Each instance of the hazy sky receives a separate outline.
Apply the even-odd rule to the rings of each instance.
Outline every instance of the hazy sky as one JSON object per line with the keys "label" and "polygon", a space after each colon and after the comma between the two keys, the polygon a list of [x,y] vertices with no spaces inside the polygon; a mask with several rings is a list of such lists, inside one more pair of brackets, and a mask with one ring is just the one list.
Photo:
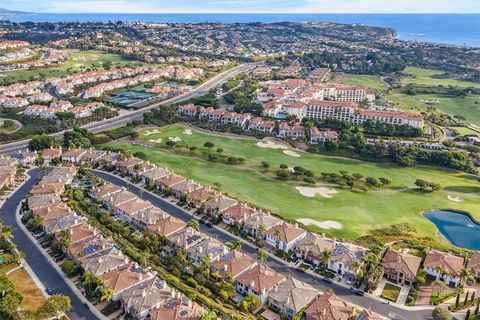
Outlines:
{"label": "hazy sky", "polygon": [[38,12],[79,13],[93,12],[100,13],[113,12],[136,13],[379,13],[388,12],[411,13],[421,12],[436,13],[480,13],[480,0],[474,0],[176,0],[49,0],[1,0],[0,7],[8,9]]}

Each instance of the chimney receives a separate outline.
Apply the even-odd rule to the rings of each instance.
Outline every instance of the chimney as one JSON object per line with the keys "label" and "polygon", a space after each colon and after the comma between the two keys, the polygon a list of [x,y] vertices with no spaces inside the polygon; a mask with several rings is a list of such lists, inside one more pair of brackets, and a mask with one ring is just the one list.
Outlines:
{"label": "chimney", "polygon": [[142,297],[145,298],[147,293],[145,288],[142,292]]}
{"label": "chimney", "polygon": [[223,270],[224,272],[228,272],[228,265],[226,264],[223,265]]}
{"label": "chimney", "polygon": [[251,280],[250,285],[251,288],[254,288],[255,282],[254,280]]}

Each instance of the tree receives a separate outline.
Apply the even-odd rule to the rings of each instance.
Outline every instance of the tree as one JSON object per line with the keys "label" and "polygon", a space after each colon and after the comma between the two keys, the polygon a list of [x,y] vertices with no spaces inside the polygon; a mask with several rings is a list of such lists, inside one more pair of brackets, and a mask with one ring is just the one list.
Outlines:
{"label": "tree", "polygon": [[227,245],[229,248],[229,249],[233,251],[234,250],[241,249],[242,245],[243,245],[243,241],[239,240],[236,241],[232,243],[227,243]]}
{"label": "tree", "polygon": [[209,141],[208,141],[204,143],[204,147],[208,148],[209,149],[213,148],[215,146],[214,143],[213,143]]}
{"label": "tree", "polygon": [[467,291],[465,295],[464,304],[465,306],[467,304],[469,296],[469,291]]}
{"label": "tree", "polygon": [[450,320],[452,319],[452,315],[451,312],[446,309],[440,308],[441,307],[436,307],[432,312],[432,314],[433,320]]}
{"label": "tree", "polygon": [[2,127],[7,130],[9,131],[15,129],[16,126],[14,121],[7,119],[3,121]]}
{"label": "tree", "polygon": [[442,294],[443,292],[449,288],[444,282],[439,280],[434,280],[436,281],[432,282],[432,287],[434,294],[436,294],[438,296]]}
{"label": "tree", "polygon": [[10,280],[4,273],[0,273],[0,298],[3,298],[8,292],[16,290],[13,284]]}
{"label": "tree", "polygon": [[66,274],[69,275],[73,273],[76,268],[76,263],[72,260],[66,260],[61,266],[62,271]]}
{"label": "tree", "polygon": [[199,231],[200,227],[199,222],[197,220],[194,219],[190,220],[187,224],[188,226],[197,231]]}
{"label": "tree", "polygon": [[455,307],[459,308],[458,307],[460,302],[460,295],[459,292],[456,296]]}
{"label": "tree", "polygon": [[477,315],[479,315],[480,311],[480,299],[479,299],[476,306],[474,314]]}
{"label": "tree", "polygon": [[263,161],[262,160],[261,165],[265,172],[267,172],[270,166],[267,162]]}
{"label": "tree", "polygon": [[5,313],[10,314],[14,314],[21,304],[24,298],[22,294],[18,292],[14,291],[10,291],[8,294],[3,297],[0,301],[0,310]]}
{"label": "tree", "polygon": [[55,145],[55,140],[53,137],[46,134],[37,134],[32,137],[28,144],[28,149],[32,151],[41,151],[45,149],[49,148]]}
{"label": "tree", "polygon": [[467,309],[466,315],[465,316],[465,320],[469,320],[470,318],[471,313],[470,309]]}
{"label": "tree", "polygon": [[417,179],[415,182],[415,185],[421,189],[425,191],[427,191],[431,192],[439,190],[441,187],[438,183],[430,182],[421,179]]}
{"label": "tree", "polygon": [[462,283],[466,283],[465,282],[468,278],[472,276],[472,272],[468,269],[467,268],[463,268],[460,272],[460,274],[459,275],[462,282]]}
{"label": "tree", "polygon": [[209,310],[200,317],[200,320],[217,320],[219,319],[215,312],[211,310]]}
{"label": "tree", "polygon": [[38,310],[38,314],[44,317],[60,317],[62,313],[68,312],[71,308],[71,299],[65,295],[56,294],[47,299],[44,305],[41,306]]}
{"label": "tree", "polygon": [[251,294],[247,294],[241,302],[240,305],[241,309],[245,312],[253,312],[254,311],[261,306],[261,302],[258,298],[258,297],[253,294],[249,293]]}
{"label": "tree", "polygon": [[327,267],[328,263],[330,260],[332,255],[332,251],[328,249],[326,249],[321,252],[321,255],[320,260],[325,270]]}
{"label": "tree", "polygon": [[105,288],[102,292],[101,301],[105,301],[109,302],[112,298],[113,296],[113,290],[110,288]]}
{"label": "tree", "polygon": [[268,256],[266,252],[262,250],[258,250],[257,255],[258,260],[262,263],[267,260]]}

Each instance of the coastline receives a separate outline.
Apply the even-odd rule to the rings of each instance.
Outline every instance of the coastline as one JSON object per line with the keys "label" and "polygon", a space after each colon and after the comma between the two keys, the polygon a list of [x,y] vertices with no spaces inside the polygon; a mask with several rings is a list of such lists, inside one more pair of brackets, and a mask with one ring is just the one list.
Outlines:
{"label": "coastline", "polygon": [[320,13],[295,13],[291,14],[285,13],[237,13],[233,14],[223,13],[216,14],[210,13],[199,14],[195,13],[82,13],[75,14],[48,13],[30,13],[22,15],[0,15],[0,19],[4,18],[16,22],[23,22],[27,21],[38,22],[102,22],[119,20],[129,22],[176,23],[251,23],[255,22],[272,23],[291,22],[295,23],[310,22],[327,22],[343,24],[354,24],[374,27],[395,29],[397,35],[395,39],[406,41],[416,41],[447,45],[474,47],[480,47],[480,40],[478,36],[480,32],[480,26],[477,21],[480,20],[480,14],[474,13],[443,14],[439,13],[366,13],[358,14]]}

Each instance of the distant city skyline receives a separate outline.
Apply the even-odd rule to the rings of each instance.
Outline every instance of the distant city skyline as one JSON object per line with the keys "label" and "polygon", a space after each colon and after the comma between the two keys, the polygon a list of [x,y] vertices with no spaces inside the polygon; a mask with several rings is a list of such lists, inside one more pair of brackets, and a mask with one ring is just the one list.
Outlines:
{"label": "distant city skyline", "polygon": [[40,1],[35,0],[3,0],[0,6],[7,9],[33,12],[54,13],[480,13],[480,1],[474,0],[436,0],[434,4],[430,1],[410,0],[391,1],[379,0],[301,0],[295,1],[287,0],[183,0],[175,2],[170,0],[47,0]]}

